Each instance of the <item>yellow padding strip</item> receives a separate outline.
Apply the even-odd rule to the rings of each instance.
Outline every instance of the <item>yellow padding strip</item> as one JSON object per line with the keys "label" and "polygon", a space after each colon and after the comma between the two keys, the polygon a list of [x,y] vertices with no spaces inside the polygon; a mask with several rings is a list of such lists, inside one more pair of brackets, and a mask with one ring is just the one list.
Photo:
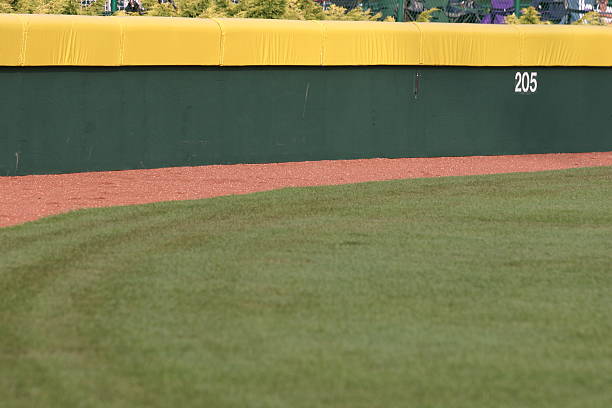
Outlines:
{"label": "yellow padding strip", "polygon": [[191,65],[214,66],[319,66],[392,65],[497,66],[612,66],[612,27],[553,25],[490,25],[470,24],[303,21],[242,19],[204,19],[141,17],[105,17],[38,15],[0,15],[0,66],[106,66]]}
{"label": "yellow padding strip", "polygon": [[22,55],[26,40],[25,39],[26,30],[23,26],[23,22],[18,15],[0,15],[0,65],[9,66],[16,66],[23,65]]}
{"label": "yellow padding strip", "polygon": [[[117,20],[103,17],[75,18],[71,16],[41,15],[34,16],[21,16],[25,23],[24,27],[26,36],[25,52],[22,56],[23,65],[30,66],[62,66],[66,65],[89,66],[115,66],[120,65],[121,43],[121,30]],[[4,37],[4,31],[0,35]],[[4,24],[0,23],[0,27]]]}
{"label": "yellow padding strip", "polygon": [[221,33],[217,24],[213,20],[193,19],[181,19],[179,24],[172,18],[158,17],[108,18],[120,20],[124,30],[124,56],[123,65],[220,65],[220,52]]}
{"label": "yellow padding strip", "polygon": [[520,27],[523,35],[522,54],[522,65],[529,66],[553,66],[557,65],[580,66],[612,66],[612,27],[563,25],[555,26],[554,33],[546,31],[547,26],[531,25],[526,25]]}
{"label": "yellow padding strip", "polygon": [[[516,25],[464,24],[443,24],[423,23],[419,25],[422,37],[422,59],[421,64],[428,65],[492,66],[518,66],[523,65],[520,59],[520,50],[522,46],[520,39],[520,33]],[[451,34],[450,28],[454,29]]]}
{"label": "yellow padding strip", "polygon": [[322,23],[325,34],[324,49],[322,65],[420,65],[420,33],[415,24],[406,23],[351,22],[324,21]]}
{"label": "yellow padding strip", "polygon": [[259,19],[220,19],[215,19],[219,24],[223,33],[223,47],[222,65],[236,66],[259,65],[272,65],[276,66],[289,65],[321,65],[320,55],[323,44],[323,34],[319,25],[314,21],[267,20]]}

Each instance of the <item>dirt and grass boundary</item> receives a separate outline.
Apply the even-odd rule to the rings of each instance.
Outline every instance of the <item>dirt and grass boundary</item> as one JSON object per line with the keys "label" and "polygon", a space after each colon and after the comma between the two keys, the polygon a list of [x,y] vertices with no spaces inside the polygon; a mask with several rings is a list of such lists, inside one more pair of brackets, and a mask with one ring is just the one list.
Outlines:
{"label": "dirt and grass boundary", "polygon": [[248,164],[166,168],[159,169],[80,173],[56,175],[39,175],[15,177],[0,177],[0,227],[14,225],[52,215],[83,208],[141,204],[154,202],[199,199],[224,195],[241,194],[290,187],[343,184],[398,179],[543,171],[585,167],[612,166],[612,152],[585,153],[423,158],[348,160],[283,163],[269,164]]}

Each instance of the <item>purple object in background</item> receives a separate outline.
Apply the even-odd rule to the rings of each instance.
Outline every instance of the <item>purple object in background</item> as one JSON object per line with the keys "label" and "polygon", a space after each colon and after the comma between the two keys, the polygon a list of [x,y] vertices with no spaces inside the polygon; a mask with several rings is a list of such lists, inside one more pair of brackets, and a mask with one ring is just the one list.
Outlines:
{"label": "purple object in background", "polygon": [[491,9],[490,13],[484,16],[482,20],[482,24],[504,24],[505,22],[504,17],[513,13],[514,13],[514,0],[491,0]]}

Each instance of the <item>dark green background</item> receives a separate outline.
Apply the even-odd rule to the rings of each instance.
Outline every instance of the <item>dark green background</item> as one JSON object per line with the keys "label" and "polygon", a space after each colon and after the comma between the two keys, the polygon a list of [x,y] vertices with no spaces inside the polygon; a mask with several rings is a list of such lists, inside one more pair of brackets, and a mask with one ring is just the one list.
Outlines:
{"label": "dark green background", "polygon": [[[604,151],[612,150],[612,109],[609,102],[612,91],[612,70],[608,68],[556,68],[380,67],[132,67],[110,68],[60,67],[1,67],[0,86],[3,96],[0,103],[0,175],[73,172],[210,164],[272,162],[383,157],[413,157]],[[517,71],[538,72],[538,88],[535,94],[516,94],[514,76]]]}

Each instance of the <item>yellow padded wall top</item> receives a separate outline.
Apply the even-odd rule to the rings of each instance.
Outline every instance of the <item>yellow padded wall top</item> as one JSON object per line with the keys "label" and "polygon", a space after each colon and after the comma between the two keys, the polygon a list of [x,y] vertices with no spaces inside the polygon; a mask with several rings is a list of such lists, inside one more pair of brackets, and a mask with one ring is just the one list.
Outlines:
{"label": "yellow padded wall top", "polygon": [[314,21],[267,20],[259,19],[229,19],[219,18],[214,20],[220,25],[222,34],[222,58],[221,65],[232,65],[236,66],[251,65],[321,65],[321,55],[323,44],[323,37],[320,24]]}
{"label": "yellow padded wall top", "polygon": [[25,31],[23,27],[23,21],[19,15],[9,14],[0,14],[0,66],[14,66],[23,65],[22,57],[23,53],[23,49],[25,42]]}
{"label": "yellow padded wall top", "polygon": [[420,61],[420,34],[418,29],[414,24],[400,23],[395,24],[389,23],[354,22],[322,21],[324,37],[323,52],[323,65],[418,65]]}
{"label": "yellow padded wall top", "polygon": [[497,25],[434,23],[402,23],[236,19],[205,19],[138,17],[100,17],[44,15],[0,15],[0,66],[151,66],[158,65],[247,66],[251,65],[296,66],[406,65],[489,66],[612,66],[612,27],[549,25]]}
{"label": "yellow padded wall top", "polygon": [[121,29],[116,19],[110,19],[103,17],[76,18],[72,16],[52,15],[38,15],[25,17],[24,24],[26,43],[22,64],[32,66],[61,65],[96,66],[116,66],[120,64],[121,46]]}
{"label": "yellow padded wall top", "polygon": [[428,23],[413,23],[419,28],[422,37],[421,54],[421,64],[426,65],[492,66],[509,66],[520,65],[520,52],[521,44],[519,31],[512,25],[464,24],[440,23],[436,24]]}
{"label": "yellow padded wall top", "polygon": [[181,19],[178,25],[174,18],[156,17],[118,17],[123,31],[123,54],[122,65],[219,65],[221,60],[221,33],[218,24],[212,20],[196,19]]}
{"label": "yellow padded wall top", "polygon": [[522,39],[522,65],[529,66],[612,66],[612,27],[563,25],[557,26],[554,31],[546,30],[551,26],[535,25],[522,25],[517,27],[521,33]]}

